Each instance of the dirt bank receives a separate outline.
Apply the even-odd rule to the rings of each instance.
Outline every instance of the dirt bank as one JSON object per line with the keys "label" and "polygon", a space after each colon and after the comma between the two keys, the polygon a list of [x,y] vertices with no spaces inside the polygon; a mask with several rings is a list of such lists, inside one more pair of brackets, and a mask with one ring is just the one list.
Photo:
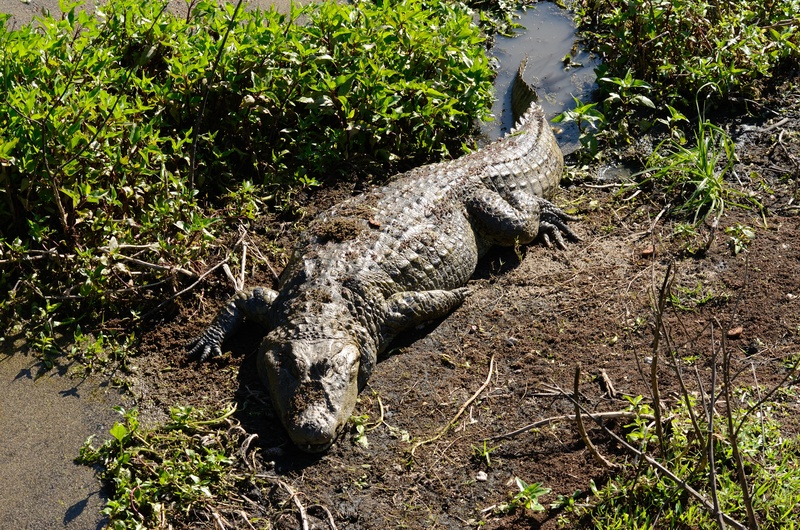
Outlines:
{"label": "dirt bank", "polygon": [[[149,331],[143,340],[138,398],[143,407],[156,410],[172,403],[207,405],[234,399],[241,412],[238,417],[247,432],[259,434],[258,461],[298,491],[306,505],[325,505],[341,528],[466,528],[483,521],[487,528],[557,528],[555,517],[497,516],[492,507],[506,501],[514,490],[513,476],[553,489],[542,501],[544,505],[608,477],[587,451],[571,424],[558,424],[490,443],[491,466],[475,455],[485,439],[508,433],[536,421],[572,412],[572,406],[559,391],[571,392],[576,365],[582,367],[581,392],[588,408],[598,411],[623,409],[626,396],[649,395],[654,292],[661,286],[668,263],[673,262],[675,299],[667,312],[668,326],[691,388],[709,384],[712,352],[720,347],[720,333],[736,326],[743,330],[729,341],[740,386],[773,385],[787,373],[784,359],[800,349],[800,226],[797,215],[800,97],[790,90],[781,101],[766,102],[764,115],[728,122],[740,158],[734,173],[746,193],[754,193],[765,205],[765,218],[755,211],[729,208],[717,227],[704,226],[689,240],[674,235],[676,220],[664,217],[660,200],[643,193],[619,193],[618,186],[597,180],[567,186],[556,201],[580,216],[574,227],[584,240],[561,252],[534,245],[516,252],[498,249],[485,258],[471,283],[472,293],[464,305],[448,317],[400,343],[378,365],[367,389],[363,392],[355,415],[366,415],[368,448],[353,442],[352,431],[319,460],[293,450],[269,406],[269,399],[255,376],[254,361],[260,330],[250,328],[226,346],[231,353],[202,366],[188,360],[183,345],[203,329],[231,289],[221,274],[214,288],[181,309],[177,317]],[[248,491],[260,506],[258,514],[280,528],[295,528],[297,516],[287,512],[289,498],[274,491]],[[267,254],[269,244],[289,245],[296,232],[281,229],[278,220],[251,228],[252,242]],[[409,455],[412,443],[436,435],[487,379],[491,358],[494,366],[486,388],[447,434]],[[735,255],[726,227],[751,226],[756,234],[748,249]],[[349,191],[318,191],[304,206],[310,215]],[[674,371],[661,369],[661,393],[673,404],[679,388]],[[607,456],[621,455],[620,448],[597,428],[588,433]],[[792,403],[782,419],[789,435],[797,432],[798,404]],[[616,388],[612,396],[600,383],[603,372]],[[308,517],[325,529],[323,512]],[[272,284],[265,273],[250,282]]]}

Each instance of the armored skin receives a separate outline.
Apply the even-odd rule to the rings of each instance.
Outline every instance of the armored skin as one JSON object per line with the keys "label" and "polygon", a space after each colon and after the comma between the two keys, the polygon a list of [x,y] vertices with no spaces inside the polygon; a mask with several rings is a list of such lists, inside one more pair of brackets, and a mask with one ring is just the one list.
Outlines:
{"label": "armored skin", "polygon": [[563,248],[563,234],[578,239],[565,222],[572,219],[548,201],[557,190],[563,167],[563,157],[541,108],[530,100],[535,95],[519,74],[512,99],[527,108],[508,135],[480,150],[456,160],[427,165],[397,176],[391,183],[340,203],[316,218],[304,232],[275,290],[261,287],[236,294],[192,347],[190,353],[203,359],[221,353],[221,344],[246,319],[268,330],[257,355],[260,378],[269,389],[274,406],[293,442],[304,451],[321,452],[329,448],[353,412],[359,390],[367,383],[380,354],[398,334],[417,325],[444,316],[464,301],[479,258],[494,245],[528,244],[539,236],[549,245],[552,239]]}

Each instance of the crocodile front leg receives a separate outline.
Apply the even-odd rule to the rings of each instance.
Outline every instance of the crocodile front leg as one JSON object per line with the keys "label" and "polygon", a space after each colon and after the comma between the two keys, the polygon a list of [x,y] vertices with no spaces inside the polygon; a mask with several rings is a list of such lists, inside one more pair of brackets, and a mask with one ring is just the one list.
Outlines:
{"label": "crocodile front leg", "polygon": [[537,198],[540,204],[539,225],[539,235],[547,246],[551,246],[550,235],[555,240],[556,246],[563,250],[566,246],[561,232],[574,241],[579,241],[582,239],[565,223],[568,221],[577,221],[577,218],[567,214],[562,210],[543,198]]}
{"label": "crocodile front leg", "polygon": [[407,291],[394,294],[387,301],[388,311],[385,326],[389,332],[388,336],[393,336],[402,331],[423,323],[445,316],[462,303],[471,290],[469,288],[464,287],[450,290]]}
{"label": "crocodile front leg", "polygon": [[210,326],[205,330],[201,336],[190,344],[189,356],[198,356],[201,361],[211,356],[218,356],[222,354],[221,346],[225,339],[233,335],[245,319],[255,322],[266,327],[270,327],[269,316],[271,305],[278,295],[277,291],[262,287],[257,287],[249,293],[239,292],[222,308]]}

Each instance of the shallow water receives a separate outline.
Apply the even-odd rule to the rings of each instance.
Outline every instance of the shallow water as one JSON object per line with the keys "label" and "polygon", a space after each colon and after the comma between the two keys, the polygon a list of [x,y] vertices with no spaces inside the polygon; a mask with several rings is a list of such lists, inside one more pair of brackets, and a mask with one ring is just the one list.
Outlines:
{"label": "shallow water", "polygon": [[[514,38],[498,37],[490,55],[496,59],[500,66],[495,84],[497,98],[493,107],[495,121],[482,126],[483,133],[493,140],[505,133],[513,126],[510,107],[511,85],[520,63],[525,56],[529,57],[525,78],[537,88],[540,98],[540,103],[549,119],[575,106],[573,96],[586,101],[595,87],[594,69],[599,62],[576,43],[576,32],[571,13],[550,2],[539,2],[521,13],[517,22],[523,26]],[[574,124],[553,124],[559,144],[565,153],[573,151],[578,145],[578,130]],[[570,65],[565,67],[564,59],[569,54],[571,58]]]}
{"label": "shallow water", "polygon": [[0,528],[39,529],[59,528],[81,530],[101,528],[104,520],[100,513],[105,499],[93,469],[74,462],[85,439],[92,434],[101,441],[107,438],[108,430],[119,417],[111,408],[123,401],[119,393],[100,378],[74,379],[54,369],[43,374],[39,360],[22,352],[20,347],[16,353],[0,352]]}

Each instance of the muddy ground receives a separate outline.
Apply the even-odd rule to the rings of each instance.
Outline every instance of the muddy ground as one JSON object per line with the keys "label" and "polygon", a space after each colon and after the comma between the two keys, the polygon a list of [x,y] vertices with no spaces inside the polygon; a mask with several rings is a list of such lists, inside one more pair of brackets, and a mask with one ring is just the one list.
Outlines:
{"label": "muddy ground", "polygon": [[[796,79],[737,117],[718,117],[735,139],[739,160],[730,179],[733,186],[761,199],[765,213],[729,207],[716,228],[706,225],[690,240],[673,235],[677,219],[662,211],[667,201],[648,192],[623,191],[602,167],[593,167],[566,182],[555,202],[579,217],[572,225],[583,239],[559,251],[534,244],[519,251],[498,248],[481,262],[465,304],[446,318],[403,338],[381,359],[355,412],[366,417],[368,447],[356,443],[351,428],[325,456],[311,457],[292,448],[255,373],[255,352],[262,330],[247,328],[226,345],[226,355],[201,365],[187,358],[186,344],[199,334],[233,290],[221,273],[184,298],[168,314],[135,331],[142,341],[132,393],[145,421],[158,422],[174,404],[219,408],[232,401],[237,405],[236,418],[246,432],[259,435],[247,454],[257,471],[280,480],[298,493],[294,499],[280,487],[243,487],[233,499],[216,499],[217,523],[209,512],[193,514],[195,523],[174,528],[249,528],[240,515],[246,514],[255,528],[300,528],[296,500],[307,508],[310,528],[329,528],[327,509],[338,529],[428,528],[558,528],[559,511],[498,515],[494,508],[515,492],[514,477],[552,489],[542,500],[543,505],[609,479],[609,473],[595,462],[571,423],[563,422],[491,442],[490,466],[474,454],[485,439],[500,436],[543,419],[572,413],[572,405],[557,389],[571,393],[576,366],[580,365],[582,404],[593,411],[621,410],[628,404],[621,396],[650,395],[648,377],[653,351],[653,299],[671,262],[675,271],[673,290],[686,310],[670,306],[665,317],[689,386],[696,391],[699,379],[708,388],[713,352],[721,349],[722,332],[742,327],[725,345],[732,354],[739,387],[774,385],[786,375],[785,358],[800,354],[800,93]],[[58,430],[58,422],[2,414],[18,431],[4,430],[3,447],[22,446],[6,455],[28,466],[15,482],[6,471],[0,483],[0,526],[93,528],[100,495],[90,481],[74,482],[74,474],[57,483],[46,476],[64,462],[70,463],[86,434],[105,431],[114,414],[72,439],[62,436],[63,450],[56,461],[43,460],[29,425]],[[305,217],[265,217],[249,227],[250,265],[257,246],[279,272],[300,226],[319,211],[353,192],[352,183],[333,190],[320,190],[299,199]],[[588,424],[589,436],[607,458],[625,462],[626,453],[597,427]],[[734,256],[725,227],[749,225],[757,234],[746,250]],[[665,362],[659,366],[661,393],[668,405],[674,403],[679,388],[674,371]],[[796,396],[780,414],[787,436],[800,433]],[[247,283],[274,286],[273,274],[259,261]],[[29,3],[4,2],[22,16],[53,2],[42,0]],[[467,402],[454,427],[410,455],[413,444],[439,434]],[[26,366],[10,372],[15,381],[36,363],[18,358]],[[599,384],[603,372],[614,385],[614,396]],[[80,416],[54,400],[63,417]],[[10,503],[3,490],[15,490],[21,502]],[[66,402],[74,385],[71,381],[58,396]],[[18,491],[23,482],[30,486],[31,493]],[[618,433],[624,422],[611,423]]]}
{"label": "muddy ground", "polygon": [[[667,309],[665,319],[690,389],[709,382],[712,353],[726,347],[732,354],[738,387],[773,386],[787,374],[785,359],[800,353],[800,203],[800,92],[789,83],[777,96],[726,124],[736,143],[739,160],[731,177],[734,186],[757,196],[765,206],[764,213],[729,207],[715,229],[707,224],[690,240],[673,235],[676,218],[661,214],[665,201],[646,192],[619,192],[619,185],[598,178],[599,168],[589,170],[589,179],[568,183],[555,201],[580,217],[572,225],[583,239],[561,251],[534,244],[519,251],[497,249],[484,259],[470,284],[473,293],[454,314],[406,338],[380,361],[358,404],[356,415],[367,415],[367,448],[355,443],[350,429],[327,454],[315,459],[292,448],[268,404],[268,397],[255,375],[254,354],[262,330],[247,328],[226,346],[227,354],[204,365],[187,359],[185,344],[201,332],[232,290],[221,274],[183,303],[176,313],[145,332],[134,393],[143,409],[156,416],[172,403],[217,407],[233,399],[239,409],[238,418],[247,433],[258,433],[257,466],[293,487],[305,507],[312,528],[327,528],[325,506],[339,529],[430,528],[557,528],[558,513],[497,515],[493,509],[517,490],[512,477],[542,484],[553,491],[541,499],[545,507],[559,496],[587,490],[591,479],[601,485],[610,475],[594,461],[571,423],[558,423],[489,443],[491,466],[474,455],[483,442],[542,419],[572,413],[572,406],[557,389],[571,393],[576,367],[581,366],[581,400],[592,411],[622,410],[627,403],[621,396],[650,395],[649,376],[653,338],[653,301],[671,262],[674,269],[673,291],[680,301]],[[252,502],[250,516],[260,515],[276,528],[299,528],[300,520],[291,497],[280,489],[242,491]],[[296,233],[285,219],[268,219],[250,229],[252,240],[279,270],[283,255],[268,250],[290,246]],[[588,425],[589,436],[607,458],[625,461],[625,452],[596,426]],[[306,198],[303,209],[310,216],[350,192],[346,189],[320,191]],[[750,225],[757,234],[746,250],[734,256],[727,226]],[[674,403],[679,389],[674,370],[666,363],[659,366],[661,392],[667,404]],[[437,435],[488,379],[488,384],[448,432],[409,455],[413,443]],[[792,397],[781,417],[787,434],[798,434],[798,402]],[[274,285],[266,266],[259,264],[250,282]],[[612,397],[599,382],[604,371],[617,391]],[[198,517],[198,527],[214,527],[207,515]],[[742,330],[721,343],[722,334],[739,326]],[[247,526],[231,518],[230,527]]]}

